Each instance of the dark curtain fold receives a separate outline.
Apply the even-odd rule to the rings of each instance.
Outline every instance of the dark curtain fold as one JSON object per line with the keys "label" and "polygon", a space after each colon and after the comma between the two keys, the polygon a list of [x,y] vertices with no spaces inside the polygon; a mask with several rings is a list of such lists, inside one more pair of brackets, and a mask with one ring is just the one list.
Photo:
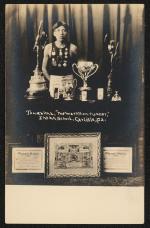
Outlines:
{"label": "dark curtain fold", "polygon": [[[117,10],[117,41],[120,41],[120,22],[121,24],[120,17],[120,5],[118,5]],[[120,49],[120,48],[119,47],[119,49]]]}
{"label": "dark curtain fold", "polygon": [[[110,32],[111,34],[110,29],[110,16],[109,5],[104,5],[103,21],[103,39],[105,36],[105,34],[109,34],[108,35],[109,40],[111,36]],[[113,24],[112,25],[113,27]]]}
{"label": "dark curtain fold", "polygon": [[70,34],[69,32],[70,36],[70,39],[73,43],[77,45],[77,36],[75,26],[75,18],[74,13],[75,12],[71,11],[71,7],[69,4],[68,9],[68,22],[70,29]]}
{"label": "dark curtain fold", "polygon": [[47,35],[48,33],[48,29],[49,25],[48,20],[48,10],[46,5],[44,5],[43,16],[43,29],[46,33]]}
{"label": "dark curtain fold", "polygon": [[95,57],[94,52],[95,48],[94,41],[94,36],[93,21],[93,17],[91,5],[88,5],[88,59],[94,61],[95,61]]}
{"label": "dark curtain fold", "polygon": [[55,5],[53,5],[52,12],[52,24],[56,23],[59,19],[58,16],[58,7]]}

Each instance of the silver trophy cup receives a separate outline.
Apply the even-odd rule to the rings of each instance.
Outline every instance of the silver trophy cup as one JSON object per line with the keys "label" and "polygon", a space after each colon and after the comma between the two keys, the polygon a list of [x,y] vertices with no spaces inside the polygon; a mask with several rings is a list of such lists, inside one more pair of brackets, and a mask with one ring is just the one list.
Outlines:
{"label": "silver trophy cup", "polygon": [[90,90],[91,92],[91,87],[88,87],[87,82],[88,78],[95,74],[98,69],[98,64],[94,64],[93,62],[87,61],[80,61],[76,64],[75,62],[72,66],[73,72],[82,79],[83,83],[83,86],[79,88],[80,92],[80,100],[83,101],[88,101],[89,99],[89,95],[88,97]]}

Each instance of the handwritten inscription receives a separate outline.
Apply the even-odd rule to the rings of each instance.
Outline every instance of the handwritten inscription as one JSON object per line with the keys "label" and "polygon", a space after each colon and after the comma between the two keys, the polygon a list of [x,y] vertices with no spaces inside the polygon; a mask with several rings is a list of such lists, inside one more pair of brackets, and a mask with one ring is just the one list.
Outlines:
{"label": "handwritten inscription", "polygon": [[49,112],[45,111],[35,112],[31,110],[26,110],[26,116],[30,117],[34,117],[38,119],[40,121],[45,121],[49,120],[56,121],[71,121],[79,123],[84,122],[90,123],[91,122],[98,124],[107,122],[108,119],[110,114],[109,112],[88,112],[90,113],[84,112],[62,112],[58,110],[56,110],[53,112]]}

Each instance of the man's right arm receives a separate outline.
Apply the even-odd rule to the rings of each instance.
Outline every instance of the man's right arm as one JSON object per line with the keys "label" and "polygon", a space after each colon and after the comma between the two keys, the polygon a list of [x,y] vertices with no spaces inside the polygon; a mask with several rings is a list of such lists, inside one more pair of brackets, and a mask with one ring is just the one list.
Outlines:
{"label": "man's right arm", "polygon": [[44,53],[43,61],[42,66],[42,71],[44,75],[47,79],[48,81],[50,78],[50,77],[47,70],[47,66],[49,57],[49,53],[51,53],[50,50],[50,44],[49,44],[45,46]]}

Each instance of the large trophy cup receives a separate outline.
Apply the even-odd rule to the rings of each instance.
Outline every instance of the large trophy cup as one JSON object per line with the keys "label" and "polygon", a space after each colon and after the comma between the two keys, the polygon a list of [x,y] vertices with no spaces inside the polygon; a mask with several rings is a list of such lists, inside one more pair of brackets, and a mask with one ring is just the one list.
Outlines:
{"label": "large trophy cup", "polygon": [[[46,81],[43,76],[41,70],[40,72],[39,61],[39,57],[41,49],[44,49],[46,42],[46,40],[47,36],[45,32],[41,32],[41,28],[43,23],[41,20],[39,27],[38,32],[35,42],[35,44],[33,50],[37,51],[36,52],[36,66],[34,71],[34,75],[31,76],[29,83],[29,87],[26,92],[25,98],[30,99],[28,100],[43,98],[41,97],[47,96],[48,92],[48,87],[47,89]],[[42,44],[43,40],[44,42],[42,46]]]}
{"label": "large trophy cup", "polygon": [[94,64],[93,62],[87,61],[79,61],[76,65],[75,62],[72,66],[73,72],[82,79],[83,83],[83,86],[79,88],[80,92],[80,100],[83,101],[89,101],[89,96],[91,89],[92,91],[91,87],[88,87],[87,82],[88,78],[95,74],[98,69],[98,64]]}

